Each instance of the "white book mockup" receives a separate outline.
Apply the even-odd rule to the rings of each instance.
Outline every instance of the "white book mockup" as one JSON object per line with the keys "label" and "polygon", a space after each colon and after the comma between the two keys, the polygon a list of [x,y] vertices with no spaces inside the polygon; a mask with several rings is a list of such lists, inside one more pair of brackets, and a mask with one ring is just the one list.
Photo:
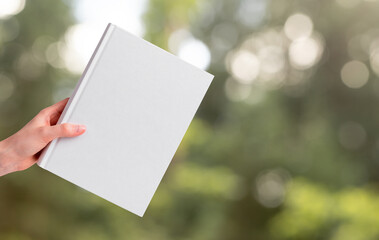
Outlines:
{"label": "white book mockup", "polygon": [[39,166],[139,216],[143,216],[163,176],[191,122],[213,78],[212,75],[189,64],[156,46],[109,23],[86,68],[60,118],[58,123],[73,123],[86,125],[87,130],[83,135],[73,138],[60,138],[52,141],[43,151],[38,162]]}

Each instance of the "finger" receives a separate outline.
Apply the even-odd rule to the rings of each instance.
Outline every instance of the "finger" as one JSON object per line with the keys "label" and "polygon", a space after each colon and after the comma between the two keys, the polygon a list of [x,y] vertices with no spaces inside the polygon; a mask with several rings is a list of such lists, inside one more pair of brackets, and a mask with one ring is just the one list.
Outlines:
{"label": "finger", "polygon": [[40,115],[42,115],[42,117],[47,117],[54,116],[58,115],[59,116],[63,111],[69,99],[70,98],[66,98],[42,110],[39,114]]}
{"label": "finger", "polygon": [[51,115],[49,119],[50,119],[50,125],[53,126],[51,125],[56,125],[61,115],[61,113],[57,114],[59,113]]}
{"label": "finger", "polygon": [[59,124],[59,125],[43,127],[41,133],[41,137],[43,141],[47,143],[51,141],[56,138],[63,137],[73,137],[78,136],[82,134],[86,131],[86,127],[84,125],[80,125],[65,123],[63,124]]}

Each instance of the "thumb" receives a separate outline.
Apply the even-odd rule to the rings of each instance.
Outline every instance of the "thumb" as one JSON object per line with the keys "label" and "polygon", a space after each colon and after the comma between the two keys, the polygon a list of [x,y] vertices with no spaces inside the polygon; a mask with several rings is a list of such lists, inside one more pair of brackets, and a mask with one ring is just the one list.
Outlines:
{"label": "thumb", "polygon": [[78,136],[84,133],[86,129],[87,128],[83,125],[78,125],[74,124],[64,123],[65,124],[60,124],[49,127],[43,131],[43,139],[47,142],[49,142],[56,138],[63,137],[73,137]]}

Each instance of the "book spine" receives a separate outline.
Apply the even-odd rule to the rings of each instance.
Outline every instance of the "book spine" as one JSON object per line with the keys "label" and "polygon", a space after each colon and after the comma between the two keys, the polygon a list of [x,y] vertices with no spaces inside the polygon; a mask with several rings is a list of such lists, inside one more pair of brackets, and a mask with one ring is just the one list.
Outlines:
{"label": "book spine", "polygon": [[[83,91],[96,65],[101,54],[107,43],[110,36],[115,28],[115,25],[109,23],[100,40],[86,67],[71,96],[57,123],[58,124],[66,123],[67,122]],[[53,151],[55,146],[59,141],[59,139],[55,139],[49,143],[42,152],[37,162],[40,167],[45,168],[47,164],[49,157]]]}

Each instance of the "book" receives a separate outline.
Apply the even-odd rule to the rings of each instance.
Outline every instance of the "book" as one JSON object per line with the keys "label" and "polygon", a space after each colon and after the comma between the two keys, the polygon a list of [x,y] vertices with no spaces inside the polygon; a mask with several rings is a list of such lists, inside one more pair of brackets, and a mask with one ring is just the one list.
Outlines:
{"label": "book", "polygon": [[85,124],[87,129],[83,135],[73,138],[59,138],[52,141],[43,151],[38,161],[40,167],[139,216],[143,216],[158,186],[185,134],[205,94],[213,79],[212,75],[186,62],[158,47],[112,24],[108,25],[57,123],[66,123]]}

